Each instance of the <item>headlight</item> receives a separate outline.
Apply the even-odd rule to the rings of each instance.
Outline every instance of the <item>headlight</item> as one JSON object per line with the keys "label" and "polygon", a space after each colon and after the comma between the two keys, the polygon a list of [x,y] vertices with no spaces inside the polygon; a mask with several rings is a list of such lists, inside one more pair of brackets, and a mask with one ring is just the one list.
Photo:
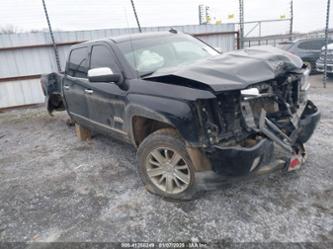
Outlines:
{"label": "headlight", "polygon": [[246,96],[259,96],[260,94],[258,89],[256,88],[247,88],[249,89],[241,90],[241,95]]}
{"label": "headlight", "polygon": [[307,91],[310,87],[309,78],[310,70],[307,68],[304,72],[300,82],[301,84],[301,91]]}

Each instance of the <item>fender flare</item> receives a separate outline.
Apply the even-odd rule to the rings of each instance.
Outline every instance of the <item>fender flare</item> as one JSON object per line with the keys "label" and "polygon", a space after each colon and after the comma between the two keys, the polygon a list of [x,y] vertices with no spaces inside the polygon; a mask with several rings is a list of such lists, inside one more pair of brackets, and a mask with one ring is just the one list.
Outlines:
{"label": "fender flare", "polygon": [[[164,123],[176,129],[187,143],[193,145],[198,144],[199,141],[198,134],[200,134],[198,125],[197,118],[194,114],[195,113],[189,102],[173,99],[169,99],[153,96],[136,95],[132,95],[128,105],[127,105],[125,113],[126,113],[126,121],[129,138],[135,146],[133,118],[136,117],[140,117],[145,118]],[[149,98],[149,101],[146,99]],[[146,105],[149,103],[149,106]]]}

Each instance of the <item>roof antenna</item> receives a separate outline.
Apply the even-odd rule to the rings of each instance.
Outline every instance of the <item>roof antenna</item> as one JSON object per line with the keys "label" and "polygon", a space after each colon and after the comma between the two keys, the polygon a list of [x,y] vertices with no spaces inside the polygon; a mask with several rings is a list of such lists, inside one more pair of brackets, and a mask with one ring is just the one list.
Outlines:
{"label": "roof antenna", "polygon": [[177,34],[179,32],[173,28],[172,27],[169,31],[170,33]]}

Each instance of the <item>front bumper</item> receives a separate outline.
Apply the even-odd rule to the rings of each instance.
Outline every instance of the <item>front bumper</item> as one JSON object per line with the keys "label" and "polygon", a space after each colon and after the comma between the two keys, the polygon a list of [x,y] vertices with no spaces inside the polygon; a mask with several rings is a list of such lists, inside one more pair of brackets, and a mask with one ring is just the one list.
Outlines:
{"label": "front bumper", "polygon": [[[240,176],[262,174],[262,172],[268,172],[272,171],[276,168],[281,168],[281,166],[287,167],[291,157],[294,153],[294,151],[283,158],[276,158],[274,152],[274,142],[268,138],[261,138],[252,146],[244,147],[240,146],[226,147],[215,145],[213,150],[206,153],[207,156],[210,160],[212,166],[212,170],[218,175],[229,176]],[[310,101],[308,101],[298,123],[298,127],[295,131],[294,139],[295,143],[294,148],[296,148],[296,144],[302,144],[309,140],[313,133],[320,119],[320,113],[316,106]]]}
{"label": "front bumper", "polygon": [[208,156],[211,162],[212,168],[214,172],[220,175],[229,176],[239,176],[246,175],[253,171],[258,166],[269,162],[270,158],[272,158],[274,150],[273,142],[268,139],[263,139],[253,146],[245,148],[240,146],[234,147],[224,147],[215,146],[215,152],[209,155]]}
{"label": "front bumper", "polygon": [[321,115],[320,112],[316,106],[310,101],[308,101],[308,102],[299,121],[298,136],[298,140],[300,143],[304,143],[308,141],[312,135],[320,120]]}
{"label": "front bumper", "polygon": [[[316,71],[320,72],[324,72],[324,64],[322,63],[317,62],[316,65]],[[329,73],[333,73],[333,64],[331,63],[327,63],[327,72]]]}

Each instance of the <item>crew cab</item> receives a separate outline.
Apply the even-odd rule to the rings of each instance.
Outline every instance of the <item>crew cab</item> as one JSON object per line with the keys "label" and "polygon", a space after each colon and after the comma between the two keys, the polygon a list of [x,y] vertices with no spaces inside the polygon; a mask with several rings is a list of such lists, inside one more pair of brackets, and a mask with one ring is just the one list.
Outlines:
{"label": "crew cab", "polygon": [[[272,47],[255,47],[221,54],[209,45],[189,35],[173,31],[169,32],[142,33],[86,42],[73,46],[68,56],[64,74],[54,73],[42,76],[41,81],[49,112],[66,110],[73,121],[82,127],[114,137],[130,143],[137,148],[138,166],[140,175],[144,184],[149,191],[168,198],[181,199],[191,198],[197,190],[198,176],[207,173],[215,179],[263,174],[277,169],[291,171],[299,168],[305,159],[304,143],[308,141],[320,119],[320,114],[317,108],[306,96],[309,88],[308,77],[309,71],[300,58],[288,52]],[[276,157],[275,149],[283,152]]]}

